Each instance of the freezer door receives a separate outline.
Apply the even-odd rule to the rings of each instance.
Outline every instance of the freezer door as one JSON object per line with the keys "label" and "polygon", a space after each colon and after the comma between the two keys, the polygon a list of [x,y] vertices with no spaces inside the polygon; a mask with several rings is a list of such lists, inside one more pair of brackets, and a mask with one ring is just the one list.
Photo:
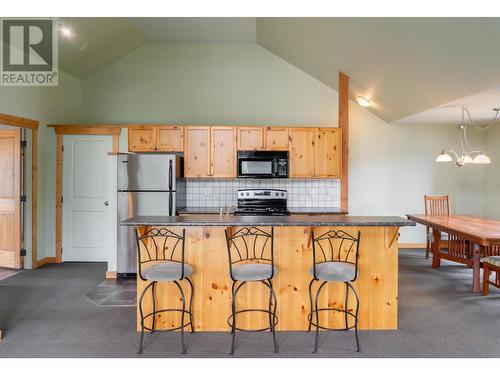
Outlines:
{"label": "freezer door", "polygon": [[162,191],[175,190],[176,186],[176,176],[179,162],[179,157],[175,155],[163,154],[128,154],[126,155],[119,155],[118,162],[118,190],[147,191]]}

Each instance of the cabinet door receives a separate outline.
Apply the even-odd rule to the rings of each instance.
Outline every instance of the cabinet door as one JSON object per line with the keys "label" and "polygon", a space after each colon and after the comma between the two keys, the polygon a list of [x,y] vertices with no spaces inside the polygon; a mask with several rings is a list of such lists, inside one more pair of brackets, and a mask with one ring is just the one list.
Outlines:
{"label": "cabinet door", "polygon": [[186,127],[184,133],[185,145],[184,149],[185,177],[210,177],[210,127],[206,126],[201,126],[199,127]]}
{"label": "cabinet door", "polygon": [[130,152],[150,152],[156,150],[156,128],[153,126],[130,126],[128,129],[128,148]]}
{"label": "cabinet door", "polygon": [[264,148],[263,141],[263,128],[259,127],[236,127],[237,131],[237,140],[238,150],[260,150]]}
{"label": "cabinet door", "polygon": [[286,151],[289,147],[289,132],[288,128],[276,127],[266,127],[265,130],[265,150],[282,150]]}
{"label": "cabinet door", "polygon": [[157,126],[157,151],[174,152],[181,152],[184,150],[183,135],[183,127],[177,126]]}
{"label": "cabinet door", "polygon": [[236,177],[236,131],[234,127],[211,127],[211,147],[212,151],[211,156],[211,173],[212,177],[229,178]]}
{"label": "cabinet door", "polygon": [[341,129],[335,128],[318,128],[316,131],[316,143],[315,148],[316,152],[315,157],[315,176],[321,178],[340,178],[341,174]]}
{"label": "cabinet door", "polygon": [[290,144],[290,176],[293,178],[314,178],[315,134],[315,128],[289,128]]}

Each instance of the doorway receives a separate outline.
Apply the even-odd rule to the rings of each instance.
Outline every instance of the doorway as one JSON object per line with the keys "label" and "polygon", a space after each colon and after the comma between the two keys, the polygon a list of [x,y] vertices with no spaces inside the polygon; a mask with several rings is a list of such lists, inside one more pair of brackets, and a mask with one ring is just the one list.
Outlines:
{"label": "doorway", "polygon": [[21,140],[21,129],[17,128],[10,129],[0,129],[0,267],[20,269],[23,265],[21,252],[22,248],[22,207],[21,203],[22,185]]}
{"label": "doorway", "polygon": [[112,239],[114,220],[111,210],[110,202],[116,193],[110,180],[110,159],[107,153],[112,151],[112,136],[81,135],[65,135],[63,146],[62,213],[62,261],[107,262],[109,250],[113,244]]}

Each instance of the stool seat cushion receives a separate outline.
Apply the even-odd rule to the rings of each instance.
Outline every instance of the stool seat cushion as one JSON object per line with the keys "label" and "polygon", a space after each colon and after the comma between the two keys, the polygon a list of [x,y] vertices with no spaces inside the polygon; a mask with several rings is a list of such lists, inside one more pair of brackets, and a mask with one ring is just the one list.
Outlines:
{"label": "stool seat cushion", "polygon": [[488,263],[495,266],[499,266],[500,268],[500,256],[489,256],[487,257],[481,258],[482,262]]}
{"label": "stool seat cushion", "polygon": [[[146,269],[142,272],[144,278],[150,281],[172,281],[181,279],[182,271],[182,263],[173,261],[162,261],[161,263],[157,263]],[[184,264],[184,277],[191,275],[193,272],[193,268],[188,264]]]}
{"label": "stool seat cushion", "polygon": [[[242,264],[233,265],[233,276],[235,280],[244,281],[258,281],[265,280],[271,278],[273,269],[271,264],[261,263],[248,263]],[[277,269],[278,268],[274,267],[274,274],[277,274]]]}
{"label": "stool seat cushion", "polygon": [[[344,262],[324,262],[316,264],[316,277],[321,280],[331,281],[335,281],[344,282],[352,280],[356,278],[355,266],[351,264]],[[315,276],[313,266],[310,270],[311,275]]]}

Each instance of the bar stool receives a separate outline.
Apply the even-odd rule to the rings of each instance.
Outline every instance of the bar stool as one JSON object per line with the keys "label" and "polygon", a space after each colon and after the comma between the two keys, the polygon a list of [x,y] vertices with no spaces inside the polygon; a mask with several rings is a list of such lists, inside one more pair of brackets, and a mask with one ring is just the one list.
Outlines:
{"label": "bar stool", "polygon": [[[192,308],[194,289],[193,284],[189,277],[193,273],[193,269],[191,265],[185,263],[185,229],[183,229],[181,236],[165,228],[153,228],[140,235],[138,228],[136,232],[136,237],[138,248],[138,273],[141,280],[148,282],[141,295],[138,302],[140,314],[141,334],[138,354],[142,354],[144,337],[145,330],[154,333],[156,329],[156,320],[157,314],[164,312],[181,312],[181,323],[179,326],[164,330],[166,331],[181,330],[182,355],[187,353],[184,336],[184,328],[190,325],[192,334],[194,331]],[[157,310],[156,291],[156,287],[159,282],[173,282],[178,288],[182,302],[182,308],[173,308]],[[143,305],[142,307],[144,297],[149,289],[150,290],[152,299],[153,311],[144,316]],[[186,300],[184,291],[180,283],[178,283],[183,280],[187,280],[190,287],[190,294],[189,309],[186,309]],[[145,320],[152,315],[152,325],[147,327]],[[189,320],[185,321],[185,314],[188,314]]]}
{"label": "bar stool", "polygon": [[[314,230],[312,234],[313,254],[313,266],[310,271],[313,277],[309,285],[310,309],[308,316],[309,325],[308,330],[310,333],[312,326],[316,327],[314,353],[318,351],[319,329],[334,331],[346,331],[354,327],[357,351],[361,351],[358,338],[358,323],[359,299],[356,291],[351,283],[357,279],[358,273],[358,262],[359,254],[360,232],[355,237],[341,230],[331,230],[318,237],[314,237]],[[329,307],[318,308],[318,302],[321,290],[328,282],[340,282],[344,283],[346,288],[345,297],[345,303],[343,308]],[[336,311],[344,314],[345,328],[329,328],[322,325],[319,320],[319,311]],[[354,313],[348,310],[349,294],[350,289],[356,298],[356,308]],[[314,307],[312,290],[313,284],[317,281],[322,281],[314,298]],[[354,324],[349,327],[348,322],[348,316],[354,317]]]}
{"label": "bar stool", "polygon": [[[225,229],[227,247],[229,258],[229,271],[232,282],[232,293],[231,314],[228,319],[228,324],[231,328],[232,339],[231,344],[230,354],[234,354],[236,331],[260,332],[270,330],[273,336],[274,352],[278,353],[278,347],[275,333],[275,329],[278,319],[276,314],[277,300],[272,283],[273,276],[277,273],[277,269],[274,264],[274,252],[273,247],[274,229],[269,233],[255,227],[244,227],[233,233],[231,228]],[[239,290],[246,284],[252,282],[259,282],[266,286],[269,290],[269,302],[268,309],[251,309],[237,310],[237,295]],[[251,330],[237,327],[236,320],[237,315],[247,312],[262,312],[268,314],[269,318],[269,326],[259,329]]]}

